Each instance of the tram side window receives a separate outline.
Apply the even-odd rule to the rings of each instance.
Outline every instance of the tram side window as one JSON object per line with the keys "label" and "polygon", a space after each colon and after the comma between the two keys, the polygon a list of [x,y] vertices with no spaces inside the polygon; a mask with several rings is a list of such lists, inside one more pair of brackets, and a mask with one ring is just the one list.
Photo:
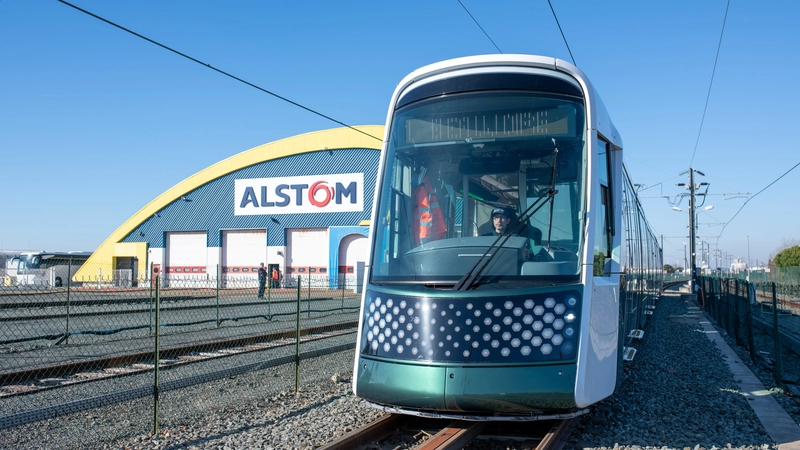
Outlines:
{"label": "tram side window", "polygon": [[412,213],[413,204],[411,184],[412,171],[409,166],[397,159],[394,162],[390,184],[389,196],[381,201],[387,204],[382,208],[390,213],[378,218],[381,230],[378,234],[382,237],[373,250],[375,261],[383,264],[377,264],[381,275],[388,275],[390,269],[394,271],[402,270],[402,255],[409,250],[409,218]]}
{"label": "tram side window", "polygon": [[605,264],[606,260],[611,257],[611,241],[612,237],[610,221],[612,207],[609,170],[610,166],[609,161],[610,156],[608,143],[598,139],[597,165],[599,188],[595,197],[597,215],[595,222],[595,238],[594,249],[593,276],[603,276]]}

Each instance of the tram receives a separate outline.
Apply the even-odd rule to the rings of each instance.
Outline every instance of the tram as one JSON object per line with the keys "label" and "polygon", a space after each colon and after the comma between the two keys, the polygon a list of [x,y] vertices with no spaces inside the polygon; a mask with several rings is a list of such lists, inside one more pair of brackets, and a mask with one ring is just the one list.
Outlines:
{"label": "tram", "polygon": [[402,80],[391,97],[371,223],[370,260],[362,298],[353,381],[354,394],[389,412],[467,420],[537,420],[581,415],[591,405],[611,395],[619,384],[623,359],[633,355],[632,338],[642,335],[648,313],[652,313],[662,285],[662,252],[644,214],[622,160],[622,141],[593,85],[577,67],[559,59],[528,55],[484,55],[443,61],[416,70]]}

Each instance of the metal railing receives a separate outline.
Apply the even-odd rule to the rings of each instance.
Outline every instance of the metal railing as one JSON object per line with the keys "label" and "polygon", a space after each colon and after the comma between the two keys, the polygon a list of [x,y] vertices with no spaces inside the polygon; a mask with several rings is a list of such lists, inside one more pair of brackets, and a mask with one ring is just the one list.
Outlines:
{"label": "metal railing", "polygon": [[[148,407],[138,409],[134,414],[151,414],[153,431],[157,431],[163,393],[251,371],[295,363],[295,392],[299,387],[301,360],[306,356],[354,347],[360,300],[359,289],[338,289],[343,283],[339,278],[299,277],[284,280],[280,287],[264,286],[264,296],[259,298],[259,283],[256,277],[176,277],[132,278],[129,271],[117,271],[87,282],[73,280],[56,287],[45,278],[3,281],[0,288],[0,441],[4,431],[33,422],[137,399],[152,398]],[[346,284],[355,288],[354,279]]]}
{"label": "metal railing", "polygon": [[771,370],[777,384],[782,385],[785,381],[797,382],[797,379],[787,379],[781,361],[791,354],[796,355],[800,353],[800,299],[792,287],[771,282],[752,283],[736,278],[699,277],[698,282],[699,289],[698,300],[711,318],[733,338],[739,345],[747,350],[752,360],[763,364]]}

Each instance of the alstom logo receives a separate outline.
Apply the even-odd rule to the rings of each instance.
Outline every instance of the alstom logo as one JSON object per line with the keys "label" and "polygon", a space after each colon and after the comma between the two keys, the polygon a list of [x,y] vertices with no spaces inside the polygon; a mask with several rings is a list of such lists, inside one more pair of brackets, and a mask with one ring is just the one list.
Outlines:
{"label": "alstom logo", "polygon": [[243,179],[235,179],[234,215],[287,214],[332,212],[363,212],[363,173],[339,174],[273,178]]}

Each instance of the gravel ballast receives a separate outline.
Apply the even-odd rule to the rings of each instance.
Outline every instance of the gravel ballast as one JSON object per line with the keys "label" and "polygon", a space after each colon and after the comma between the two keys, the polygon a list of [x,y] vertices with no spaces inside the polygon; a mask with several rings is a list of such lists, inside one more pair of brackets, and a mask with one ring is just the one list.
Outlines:
{"label": "gravel ballast", "polygon": [[[624,384],[615,395],[596,406],[592,415],[586,417],[573,435],[572,444],[574,448],[677,448],[731,448],[750,449],[775,447],[749,404],[748,396],[739,390],[738,385],[719,350],[707,337],[700,326],[670,320],[669,316],[680,316],[687,313],[687,305],[676,292],[670,291],[663,295],[651,320],[647,326],[645,339],[637,346],[639,350],[634,361],[625,365]],[[800,407],[790,398],[776,389],[770,374],[753,366],[748,355],[717,327],[730,346],[736,350],[743,363],[748,364],[787,412],[800,424]]]}
{"label": "gravel ballast", "polygon": [[[290,364],[252,372],[163,394],[160,398],[159,432],[152,435],[152,399],[137,400],[0,431],[0,448],[219,449],[259,448],[268,449],[311,449],[383,415],[352,395],[351,382],[353,350],[303,361],[301,365],[300,395],[294,396],[295,365]],[[642,341],[636,344],[638,351],[634,361],[625,365],[623,386],[615,395],[592,408],[592,413],[583,418],[566,445],[573,449],[652,449],[775,448],[732,376],[719,351],[696,326],[670,321],[669,316],[686,314],[687,307],[677,292],[667,292],[659,301]],[[800,424],[800,409],[793,399],[775,389],[769,372],[754,365],[753,370],[782,406]],[[469,449],[527,449],[516,441],[480,440],[470,445]],[[793,355],[788,367],[795,367],[797,356]],[[749,357],[742,355],[742,361],[749,364]]]}

